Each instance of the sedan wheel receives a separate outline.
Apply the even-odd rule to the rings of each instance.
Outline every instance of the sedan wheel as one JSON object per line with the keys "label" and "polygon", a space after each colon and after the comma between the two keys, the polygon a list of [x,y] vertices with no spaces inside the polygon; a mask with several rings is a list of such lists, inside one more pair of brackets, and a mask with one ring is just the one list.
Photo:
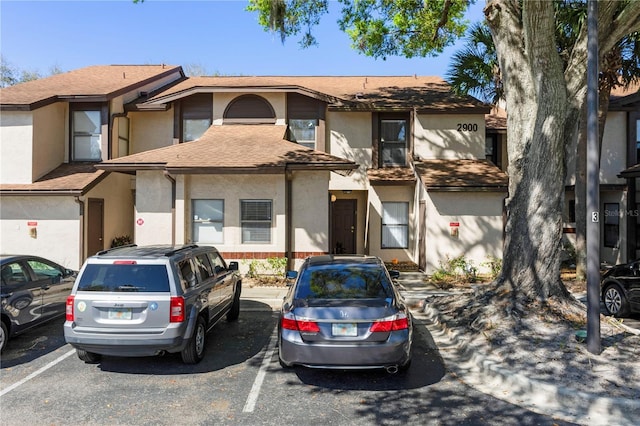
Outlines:
{"label": "sedan wheel", "polygon": [[0,353],[5,348],[7,340],[8,340],[8,331],[5,325],[5,323],[0,321],[1,328],[0,333]]}
{"label": "sedan wheel", "polygon": [[627,301],[625,296],[621,288],[616,284],[611,284],[606,287],[603,293],[603,300],[606,311],[611,315],[618,317],[627,315],[629,309]]}

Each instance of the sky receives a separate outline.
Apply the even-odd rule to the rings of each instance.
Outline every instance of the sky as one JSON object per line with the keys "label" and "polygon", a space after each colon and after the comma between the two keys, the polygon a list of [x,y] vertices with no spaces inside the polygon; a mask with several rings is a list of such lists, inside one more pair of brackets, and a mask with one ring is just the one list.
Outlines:
{"label": "sky", "polygon": [[[93,65],[127,64],[132,65],[157,64],[179,65],[203,69],[207,74],[234,75],[425,75],[446,77],[450,56],[462,47],[464,40],[448,48],[438,57],[413,58],[389,57],[385,60],[367,57],[352,49],[347,35],[340,31],[336,22],[339,16],[340,4],[336,1],[330,2],[329,13],[313,31],[319,45],[303,49],[298,44],[299,38],[288,38],[282,43],[279,35],[264,30],[257,22],[258,13],[245,11],[248,0],[173,1],[165,0],[146,0],[141,4],[134,4],[132,0],[92,1],[0,0],[0,54],[12,68],[48,75],[53,68],[66,71]],[[482,19],[483,0],[478,0],[466,14],[471,23]]]}

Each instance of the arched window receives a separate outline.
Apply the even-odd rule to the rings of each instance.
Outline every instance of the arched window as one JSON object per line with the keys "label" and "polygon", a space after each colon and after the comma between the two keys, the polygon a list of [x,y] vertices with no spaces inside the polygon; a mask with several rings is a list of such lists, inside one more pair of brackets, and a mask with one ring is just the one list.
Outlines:
{"label": "arched window", "polygon": [[275,111],[269,102],[261,96],[249,94],[239,96],[230,102],[225,111],[223,116],[225,122],[250,123],[275,123],[276,119]]}

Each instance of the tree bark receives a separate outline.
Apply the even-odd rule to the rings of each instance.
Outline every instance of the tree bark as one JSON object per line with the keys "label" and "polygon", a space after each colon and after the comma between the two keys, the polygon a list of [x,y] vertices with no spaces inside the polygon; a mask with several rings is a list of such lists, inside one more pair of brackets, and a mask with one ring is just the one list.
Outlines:
{"label": "tree bark", "polygon": [[487,20],[492,32],[503,76],[508,114],[509,144],[509,197],[507,201],[507,215],[506,234],[502,272],[497,281],[499,285],[506,285],[514,296],[523,296],[530,299],[545,299],[551,296],[566,296],[567,291],[560,279],[560,260],[562,229],[562,208],[564,200],[565,157],[564,140],[567,101],[562,62],[558,54],[553,37],[544,37],[539,35],[553,33],[555,25],[553,3],[546,1],[523,1],[521,10],[519,1],[495,0],[486,7]]}

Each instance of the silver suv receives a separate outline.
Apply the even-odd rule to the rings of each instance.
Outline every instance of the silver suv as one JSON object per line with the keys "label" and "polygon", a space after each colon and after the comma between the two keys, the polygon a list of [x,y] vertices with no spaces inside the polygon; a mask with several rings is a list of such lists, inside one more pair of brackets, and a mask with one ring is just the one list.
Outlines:
{"label": "silver suv", "polygon": [[87,363],[98,363],[101,355],[120,356],[149,356],[165,353],[180,353],[184,362],[190,364],[199,363],[204,355],[206,333],[224,317],[231,322],[239,317],[241,284],[237,261],[227,264],[215,248],[193,245],[175,246],[137,246],[133,245],[102,251],[87,259],[80,271],[66,304],[66,317],[64,332],[66,341],[76,348],[78,357]]}

